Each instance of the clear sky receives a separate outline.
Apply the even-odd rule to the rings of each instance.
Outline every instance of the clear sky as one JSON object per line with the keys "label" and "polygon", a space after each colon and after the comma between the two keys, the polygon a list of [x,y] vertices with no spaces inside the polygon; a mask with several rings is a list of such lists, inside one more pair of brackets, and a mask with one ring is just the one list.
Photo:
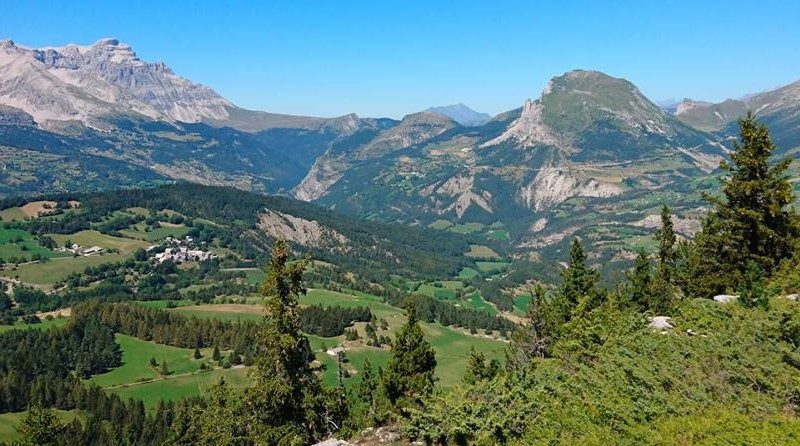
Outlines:
{"label": "clear sky", "polygon": [[432,106],[463,102],[480,111],[492,114],[519,107],[526,98],[536,98],[549,78],[575,68],[595,69],[632,81],[653,100],[688,97],[715,101],[772,88],[800,79],[800,1],[685,1],[649,0],[627,1],[395,1],[391,0],[353,1],[344,0],[236,2],[120,1],[26,1],[0,0],[0,36],[27,46],[58,46],[68,43],[89,44],[103,37],[116,37],[133,46],[142,60],[166,62],[178,74],[211,87],[240,106],[274,112],[326,116],[355,112],[362,116],[400,116]]}

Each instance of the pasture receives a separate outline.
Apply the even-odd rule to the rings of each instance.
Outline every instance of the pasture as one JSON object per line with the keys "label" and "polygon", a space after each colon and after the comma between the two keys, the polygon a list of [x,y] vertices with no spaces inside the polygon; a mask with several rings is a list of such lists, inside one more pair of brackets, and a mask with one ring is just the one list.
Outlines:
{"label": "pasture", "polygon": [[94,230],[84,230],[73,234],[68,235],[54,234],[49,234],[61,247],[68,241],[70,241],[84,247],[99,246],[106,249],[116,249],[125,254],[131,254],[139,248],[147,248],[150,244],[144,241],[129,238],[119,237],[103,234]]}
{"label": "pasture", "polygon": [[[481,335],[471,335],[462,331],[435,323],[431,324],[422,323],[427,338],[435,350],[438,363],[436,373],[441,385],[452,386],[460,382],[467,365],[471,348],[484,352],[489,358],[502,359],[505,343],[501,341]],[[336,359],[326,354],[324,350],[342,344],[346,346],[347,367],[353,375],[346,382],[348,386],[359,381],[364,359],[369,358],[374,368],[382,364],[390,357],[390,349],[386,348],[378,348],[366,346],[363,341],[366,336],[365,323],[356,323],[355,328],[361,339],[357,341],[345,341],[343,336],[327,338],[316,336],[308,336],[311,347],[320,363],[324,364],[323,380],[329,384],[335,384],[337,379]],[[316,304],[347,307],[368,306],[376,316],[385,319],[388,324],[388,330],[379,330],[378,334],[393,338],[396,331],[406,320],[403,310],[391,306],[380,301],[378,297],[363,293],[353,295],[321,289],[313,289],[300,299],[301,305],[311,305]],[[241,304],[208,304],[178,307],[171,310],[185,315],[226,320],[260,319],[263,314],[261,305]],[[496,309],[475,293],[464,305],[490,312],[497,313]]]}
{"label": "pasture", "polygon": [[501,257],[495,251],[488,247],[483,245],[470,245],[470,251],[465,254],[468,257],[474,258],[489,259],[497,259]]}
{"label": "pasture", "polygon": [[18,266],[14,269],[6,267],[4,270],[0,271],[0,275],[7,277],[18,277],[22,282],[35,285],[44,288],[51,288],[53,284],[66,278],[70,275],[77,272],[82,272],[87,266],[96,266],[101,264],[117,262],[125,259],[128,256],[121,254],[102,253],[104,254],[81,257],[55,257],[46,262],[27,263]]}

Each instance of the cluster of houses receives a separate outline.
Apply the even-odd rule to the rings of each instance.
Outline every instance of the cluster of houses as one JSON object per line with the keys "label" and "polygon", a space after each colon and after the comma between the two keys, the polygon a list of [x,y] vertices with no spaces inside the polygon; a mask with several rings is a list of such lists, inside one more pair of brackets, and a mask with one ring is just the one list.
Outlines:
{"label": "cluster of houses", "polygon": [[[193,242],[192,238],[187,236],[183,241],[169,237],[166,240],[167,247],[165,251],[156,254],[155,258],[158,263],[162,263],[166,261],[171,261],[175,263],[181,263],[191,261],[195,261],[199,262],[212,259],[216,257],[212,252],[201,249],[196,249],[189,246]],[[158,246],[151,246],[146,251],[150,251]]]}
{"label": "cluster of houses", "polygon": [[82,256],[88,256],[97,254],[101,253],[104,249],[98,246],[86,247],[81,246],[77,244],[72,244],[71,246],[67,246],[57,249],[63,252],[70,252],[70,253]]}

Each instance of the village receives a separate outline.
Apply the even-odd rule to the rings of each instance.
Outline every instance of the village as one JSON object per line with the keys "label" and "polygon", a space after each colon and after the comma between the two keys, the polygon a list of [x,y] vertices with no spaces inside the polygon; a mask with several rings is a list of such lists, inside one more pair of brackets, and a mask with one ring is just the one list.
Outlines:
{"label": "village", "polygon": [[[154,257],[158,263],[162,263],[166,261],[171,261],[177,264],[191,261],[200,262],[212,259],[217,256],[211,252],[203,249],[198,249],[192,237],[187,236],[182,240],[171,237],[167,237],[165,241],[166,249],[162,252],[156,253]],[[151,252],[157,250],[160,245],[152,245],[145,250]]]}

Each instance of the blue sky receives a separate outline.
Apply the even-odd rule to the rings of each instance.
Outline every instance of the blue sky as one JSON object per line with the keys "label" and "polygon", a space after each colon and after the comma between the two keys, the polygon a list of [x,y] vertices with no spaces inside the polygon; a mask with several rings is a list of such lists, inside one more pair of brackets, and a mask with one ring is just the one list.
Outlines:
{"label": "blue sky", "polygon": [[714,101],[780,86],[800,78],[800,1],[598,1],[546,2],[524,1],[350,1],[186,2],[168,1],[106,2],[92,1],[48,2],[4,0],[0,4],[0,38],[10,38],[26,46],[59,46],[70,42],[84,44],[106,37],[116,37],[132,46],[143,60],[166,62],[177,74],[210,86],[240,106],[276,112],[324,116],[355,112],[362,116],[399,116],[433,106],[461,102],[492,114],[519,107],[527,97],[536,98],[549,78],[575,68],[596,69],[634,82],[652,100],[689,97]]}

